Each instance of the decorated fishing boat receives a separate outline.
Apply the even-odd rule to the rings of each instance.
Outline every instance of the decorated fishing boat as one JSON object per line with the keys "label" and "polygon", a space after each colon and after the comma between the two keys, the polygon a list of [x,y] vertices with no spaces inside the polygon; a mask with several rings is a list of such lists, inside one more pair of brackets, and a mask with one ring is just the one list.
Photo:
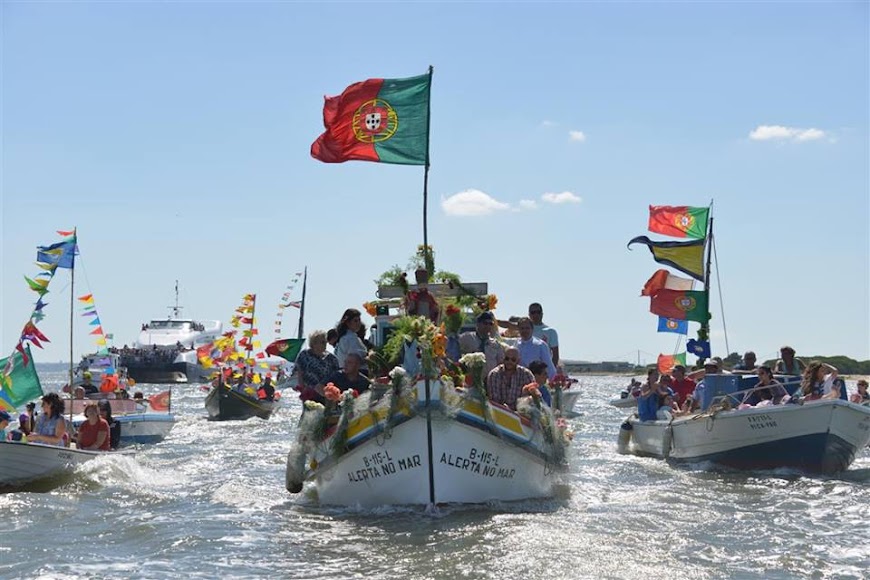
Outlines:
{"label": "decorated fishing boat", "polygon": [[[281,394],[275,389],[269,365],[265,361],[266,352],[258,352],[261,342],[257,339],[258,331],[255,327],[256,294],[247,294],[231,319],[231,325],[234,329],[211,343],[200,348],[198,352],[200,364],[205,368],[212,369],[211,384],[205,399],[205,406],[210,420],[243,420],[255,417],[268,420],[281,405]],[[236,334],[239,330],[243,336],[236,341]],[[257,369],[266,369],[265,376]]]}
{"label": "decorated fishing boat", "polygon": [[179,303],[178,280],[175,284],[175,305],[169,307],[171,314],[165,319],[156,319],[143,324],[139,335],[130,348],[125,348],[120,351],[121,365],[126,367],[128,375],[137,382],[162,384],[179,383],[191,383],[204,380],[208,372],[198,363],[197,349],[221,336],[223,329],[222,322],[215,320],[198,320],[180,316],[183,308]]}
{"label": "decorated fishing boat", "polygon": [[[773,383],[761,384],[757,376],[749,374],[725,374],[716,363],[702,371],[703,384],[695,390],[692,407],[679,410],[658,403],[662,387],[656,386],[648,396],[643,390],[637,402],[638,412],[622,422],[619,439],[619,450],[667,459],[671,462],[704,462],[739,469],[793,468],[810,472],[831,473],[847,470],[858,452],[870,442],[870,408],[836,398],[803,399],[795,391],[800,377],[779,377],[777,388],[789,393],[774,397],[769,390]],[[709,216],[709,208],[650,206],[650,231],[671,235],[699,238],[690,242],[653,242],[644,236],[631,240],[648,246],[656,261],[674,267],[704,283],[704,291],[692,291],[690,285],[664,271],[657,272],[647,283],[642,294],[651,297],[651,312],[676,322],[698,321],[701,325],[697,340],[688,340],[687,349],[699,357],[701,363],[710,356],[709,333],[709,285],[713,252],[713,218]],[[677,364],[685,365],[685,353],[659,356],[659,372],[667,373]],[[752,396],[766,390],[765,399]],[[705,248],[707,253],[706,269],[702,261]],[[667,401],[670,393],[666,391],[662,398]],[[651,401],[659,410],[649,406]]]}
{"label": "decorated fishing boat", "polygon": [[[514,410],[487,399],[485,383],[485,355],[477,352],[460,357],[460,366],[452,365],[447,358],[448,345],[452,340],[426,316],[391,315],[389,308],[406,309],[407,301],[394,301],[395,287],[380,287],[378,305],[370,310],[376,313],[375,345],[383,345],[386,337],[404,344],[406,356],[420,355],[405,363],[419,370],[409,372],[400,365],[390,370],[387,384],[377,383],[359,398],[352,391],[331,394],[327,384],[327,405],[307,400],[296,441],[287,457],[286,488],[293,493],[301,491],[305,482],[312,482],[322,504],[371,506],[393,504],[474,503],[549,497],[566,467],[566,451],[572,436],[566,422],[540,401],[540,392],[529,384]],[[427,285],[427,291],[439,301],[457,290],[446,284]],[[486,284],[462,285],[466,293],[471,286],[486,294]],[[408,292],[412,297],[418,288],[410,285]],[[464,379],[455,371],[462,368],[467,374]]]}

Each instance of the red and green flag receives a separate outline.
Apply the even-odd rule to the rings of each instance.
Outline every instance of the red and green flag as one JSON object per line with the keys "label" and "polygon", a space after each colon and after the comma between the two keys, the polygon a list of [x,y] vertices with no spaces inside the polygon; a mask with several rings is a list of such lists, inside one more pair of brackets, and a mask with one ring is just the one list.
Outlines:
{"label": "red and green flag", "polygon": [[323,112],[325,131],[311,146],[311,156],[325,163],[339,163],[351,160],[356,160],[409,165],[428,165],[429,113],[431,74],[401,79],[370,79],[350,85],[341,95],[326,98]]}
{"label": "red and green flag", "polygon": [[709,207],[669,206],[655,206],[649,205],[649,231],[680,238],[692,238],[701,239],[706,237],[709,212]]}
{"label": "red and green flag", "polygon": [[707,322],[709,318],[707,293],[701,291],[682,291],[663,289],[650,299],[650,312],[660,316],[677,320],[689,320],[699,322],[703,324]]}
{"label": "red and green flag", "polygon": [[662,374],[670,373],[677,364],[686,366],[686,353],[679,353],[681,354],[669,355],[660,354],[658,357],[657,362],[658,371]]}
{"label": "red and green flag", "polygon": [[267,346],[265,350],[268,354],[281,357],[289,361],[294,362],[302,349],[305,339],[299,338],[290,338],[277,340]]}

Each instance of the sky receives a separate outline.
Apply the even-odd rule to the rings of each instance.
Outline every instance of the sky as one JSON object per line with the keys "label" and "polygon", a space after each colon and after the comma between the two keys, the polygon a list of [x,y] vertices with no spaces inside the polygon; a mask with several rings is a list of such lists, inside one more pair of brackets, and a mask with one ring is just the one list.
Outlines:
{"label": "sky", "polygon": [[[432,67],[428,232],[438,268],[457,273],[467,282],[488,282],[500,318],[526,313],[529,302],[542,302],[545,322],[558,329],[562,359],[651,361],[682,348],[677,335],[656,333],[657,321],[639,290],[658,266],[644,247],[625,248],[634,236],[668,239],[646,231],[649,205],[713,206],[716,263],[712,283],[712,354],[755,350],[763,361],[787,343],[803,356],[843,354],[861,360],[870,358],[870,10],[867,2],[787,3],[568,3],[2,2],[2,9],[0,308],[0,351],[11,352],[37,298],[23,278],[36,275],[35,246],[60,240],[55,230],[78,229],[79,250],[74,294],[93,293],[100,319],[118,347],[133,342],[142,323],[168,315],[177,279],[184,315],[227,322],[245,293],[257,293],[257,316],[264,341],[270,340],[279,302],[296,271],[309,267],[305,330],[331,328],[344,310],[375,298],[375,278],[395,264],[405,266],[422,240],[423,168],[360,162],[324,164],[310,158],[309,147],[322,131],[322,100],[363,79],[415,77]],[[69,360],[69,271],[60,271],[52,282],[40,330],[52,341],[34,355],[39,363]],[[77,303],[72,334],[75,358],[96,348]]]}

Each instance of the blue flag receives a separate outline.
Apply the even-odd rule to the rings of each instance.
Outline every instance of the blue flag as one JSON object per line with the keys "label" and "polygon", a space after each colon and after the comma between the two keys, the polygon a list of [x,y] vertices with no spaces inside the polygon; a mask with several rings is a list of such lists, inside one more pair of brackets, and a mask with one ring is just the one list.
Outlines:
{"label": "blue flag", "polygon": [[700,358],[708,358],[711,356],[710,345],[709,341],[703,341],[692,339],[690,339],[687,344],[687,351],[692,354]]}
{"label": "blue flag", "polygon": [[72,269],[74,266],[74,258],[76,251],[76,244],[75,239],[56,243],[49,246],[38,246],[37,251],[37,261],[47,264],[56,264],[56,267]]}
{"label": "blue flag", "polygon": [[688,320],[679,320],[660,316],[658,320],[658,332],[667,332],[685,335],[688,333]]}

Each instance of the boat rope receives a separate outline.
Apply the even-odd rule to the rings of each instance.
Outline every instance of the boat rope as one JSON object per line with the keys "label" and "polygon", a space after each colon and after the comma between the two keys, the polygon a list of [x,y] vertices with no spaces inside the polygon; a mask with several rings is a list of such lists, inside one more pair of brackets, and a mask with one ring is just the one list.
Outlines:
{"label": "boat rope", "polygon": [[730,348],[728,340],[727,326],[726,322],[723,297],[721,287],[721,278],[719,274],[718,261],[718,255],[716,250],[715,237],[711,235],[711,241],[716,267],[716,276],[722,322],[726,349],[726,353],[730,353]]}

